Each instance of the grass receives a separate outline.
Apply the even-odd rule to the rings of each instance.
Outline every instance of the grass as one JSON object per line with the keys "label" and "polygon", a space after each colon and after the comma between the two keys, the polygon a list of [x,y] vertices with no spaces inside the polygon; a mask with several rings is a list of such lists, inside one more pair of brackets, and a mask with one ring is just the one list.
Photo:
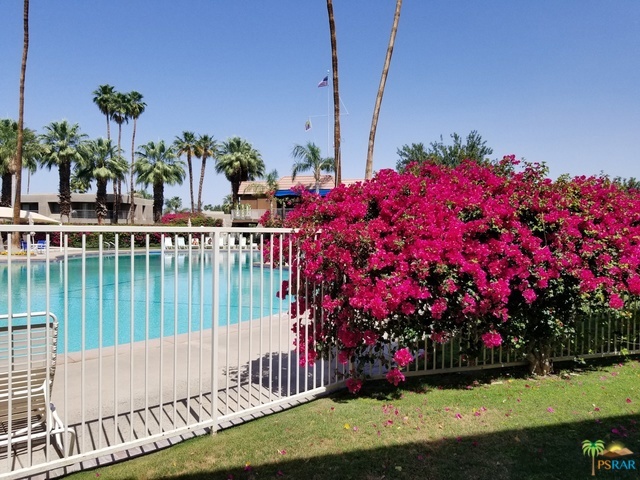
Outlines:
{"label": "grass", "polygon": [[635,453],[636,471],[596,471],[596,477],[612,479],[640,477],[640,387],[640,360],[636,357],[621,363],[602,363],[571,370],[561,370],[558,375],[532,379],[519,370],[444,375],[409,379],[401,388],[396,389],[383,382],[367,382],[359,396],[341,393],[205,437],[196,438],[165,450],[123,463],[73,475],[72,479],[150,479],[161,478],[243,480],[284,478],[295,479],[377,480],[384,479],[591,479],[591,460],[582,453],[582,440],[603,440],[607,446],[617,440]]}

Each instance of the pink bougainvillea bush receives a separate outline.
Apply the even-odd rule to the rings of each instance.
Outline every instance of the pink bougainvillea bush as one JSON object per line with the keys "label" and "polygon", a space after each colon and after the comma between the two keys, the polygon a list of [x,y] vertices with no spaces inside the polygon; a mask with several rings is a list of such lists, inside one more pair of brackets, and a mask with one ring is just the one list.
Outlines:
{"label": "pink bougainvillea bush", "polygon": [[[604,310],[621,315],[626,301],[640,294],[640,198],[636,192],[622,189],[604,177],[547,179],[544,166],[527,164],[522,167],[510,156],[494,166],[467,162],[455,168],[427,164],[410,166],[404,174],[384,169],[371,181],[335,188],[325,199],[303,192],[302,202],[287,218],[285,224],[297,228],[291,278],[305,280],[304,289],[292,282],[281,294],[294,294],[292,312],[303,363],[314,361],[317,356],[337,348],[341,362],[382,361],[387,367],[387,377],[394,385],[405,378],[401,371],[418,355],[417,345],[427,337],[441,343],[463,333],[478,340],[467,354],[477,354],[482,346],[489,348],[504,347],[519,351],[531,361],[532,372],[547,373],[551,348],[573,330],[578,315]],[[353,391],[362,385],[352,381]]]}

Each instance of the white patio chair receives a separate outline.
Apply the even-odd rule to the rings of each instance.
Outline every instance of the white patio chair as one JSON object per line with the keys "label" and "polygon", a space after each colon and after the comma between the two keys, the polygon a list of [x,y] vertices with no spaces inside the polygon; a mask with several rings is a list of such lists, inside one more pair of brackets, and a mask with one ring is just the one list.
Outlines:
{"label": "white patio chair", "polygon": [[179,249],[188,249],[187,245],[183,236],[178,236],[176,240],[176,248]]}
{"label": "white patio chair", "polygon": [[61,455],[65,453],[63,435],[69,442],[68,454],[72,455],[76,435],[74,430],[65,426],[50,399],[56,366],[58,322],[55,315],[40,312],[31,314],[31,323],[27,324],[27,314],[13,314],[10,329],[7,314],[0,315],[0,446],[13,449],[14,445],[41,440],[51,436],[55,446]]}
{"label": "white patio chair", "polygon": [[172,238],[169,236],[165,236],[164,239],[164,247],[166,250],[173,249],[174,249]]}

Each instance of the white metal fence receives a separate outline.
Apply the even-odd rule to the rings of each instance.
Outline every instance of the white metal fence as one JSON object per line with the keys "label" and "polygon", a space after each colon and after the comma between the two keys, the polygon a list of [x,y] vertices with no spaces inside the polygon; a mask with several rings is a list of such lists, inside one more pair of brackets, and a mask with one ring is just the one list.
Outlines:
{"label": "white metal fence", "polygon": [[[299,349],[295,345],[289,313],[291,298],[278,298],[282,280],[289,279],[288,265],[292,264],[291,231],[284,229],[187,228],[114,226],[104,227],[57,227],[0,225],[7,251],[0,258],[0,390],[0,455],[0,478],[16,478],[48,471],[55,475],[115,459],[193,435],[209,432],[304,401],[343,385],[343,375],[349,370],[334,357],[301,366]],[[602,330],[601,321],[586,325],[558,356],[563,358],[579,354],[603,355],[640,352],[638,319],[635,315],[624,322],[607,322],[608,330]],[[407,368],[410,375],[523,363],[509,352],[485,351],[476,360],[463,357],[458,340],[441,345],[426,341],[420,347],[425,353]],[[45,367],[17,359],[15,348],[19,346],[22,357],[45,351]],[[27,234],[25,250],[17,250],[6,236]],[[57,339],[43,347],[24,339],[33,338]],[[43,324],[52,327],[41,334]]]}

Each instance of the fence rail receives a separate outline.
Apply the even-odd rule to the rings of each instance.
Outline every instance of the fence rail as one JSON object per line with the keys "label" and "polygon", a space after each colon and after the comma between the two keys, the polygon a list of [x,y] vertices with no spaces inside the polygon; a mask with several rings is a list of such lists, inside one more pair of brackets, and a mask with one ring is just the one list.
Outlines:
{"label": "fence rail", "polygon": [[[0,327],[28,332],[42,316],[54,315],[57,320],[57,349],[54,356],[55,374],[48,375],[51,402],[64,428],[58,426],[59,437],[39,434],[35,413],[27,416],[26,431],[15,433],[15,421],[1,427],[7,432],[6,447],[0,447],[0,478],[17,478],[45,472],[54,477],[90,465],[99,458],[101,463],[152,444],[209,432],[302,402],[341,386],[349,367],[338,363],[336,355],[301,367],[301,352],[295,345],[289,314],[291,298],[284,300],[276,295],[293,262],[291,230],[187,227],[71,226],[57,227],[0,225],[7,251],[0,260]],[[640,352],[640,328],[636,313],[629,319],[605,324],[588,318],[562,351],[556,352],[560,359],[581,355],[614,355],[623,351]],[[522,362],[511,353],[501,350],[483,351],[477,360],[463,356],[459,339],[442,345],[426,340],[416,347],[425,353],[407,368],[409,376],[477,368],[493,368]],[[12,246],[11,237],[33,231],[46,241],[37,248],[31,248],[29,235],[24,252]],[[10,357],[0,364],[0,374],[11,380],[20,368]],[[0,337],[0,352],[11,352],[10,335]],[[248,239],[241,245],[228,241],[235,236]],[[103,241],[106,233],[115,234],[114,243]],[[8,401],[8,419],[17,409]]]}

